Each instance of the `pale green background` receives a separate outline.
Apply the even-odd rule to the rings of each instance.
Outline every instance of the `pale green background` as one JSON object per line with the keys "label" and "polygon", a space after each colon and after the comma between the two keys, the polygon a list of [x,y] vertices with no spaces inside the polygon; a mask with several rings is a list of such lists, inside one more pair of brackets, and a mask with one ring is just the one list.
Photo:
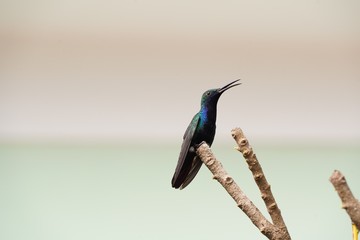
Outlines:
{"label": "pale green background", "polygon": [[182,191],[171,189],[170,182],[176,163],[184,130],[199,107],[200,95],[208,88],[220,87],[240,77],[244,84],[228,91],[219,101],[218,127],[213,149],[216,155],[250,198],[264,211],[258,191],[240,154],[233,150],[234,144],[230,136],[231,127],[241,126],[255,149],[274,192],[293,239],[351,239],[350,222],[335,191],[328,180],[334,169],[339,169],[345,174],[355,195],[359,198],[360,168],[360,2],[356,0],[286,1],[151,1],[133,0],[111,1],[45,1],[1,0],[0,5],[0,239],[12,240],[95,239],[265,239],[235,205],[232,200],[204,167],[189,188]]}
{"label": "pale green background", "polygon": [[[175,166],[179,147],[165,144],[153,145],[120,145],[2,145],[0,149],[0,205],[1,209],[0,222],[0,238],[12,240],[85,239],[90,240],[103,239],[266,239],[257,230],[217,182],[211,179],[211,174],[206,168],[202,168],[193,183],[181,191],[172,189],[170,183]],[[276,198],[293,239],[351,239],[351,227],[349,218],[341,206],[339,198],[328,180],[334,169],[340,169],[346,176],[354,194],[360,197],[359,184],[360,180],[359,169],[360,148],[352,146],[268,146],[258,145],[255,149]],[[250,173],[240,154],[231,148],[236,144],[214,144],[213,151],[244,191],[262,211],[266,212],[258,191]]]}

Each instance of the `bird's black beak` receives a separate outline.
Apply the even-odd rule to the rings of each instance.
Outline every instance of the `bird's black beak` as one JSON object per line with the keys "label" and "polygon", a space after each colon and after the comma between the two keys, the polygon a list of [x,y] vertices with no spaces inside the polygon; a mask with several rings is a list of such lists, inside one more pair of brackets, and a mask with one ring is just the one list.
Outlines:
{"label": "bird's black beak", "polygon": [[220,94],[229,89],[233,87],[242,84],[240,83],[236,83],[241,80],[239,79],[236,80],[228,84],[223,87],[218,89],[218,91]]}

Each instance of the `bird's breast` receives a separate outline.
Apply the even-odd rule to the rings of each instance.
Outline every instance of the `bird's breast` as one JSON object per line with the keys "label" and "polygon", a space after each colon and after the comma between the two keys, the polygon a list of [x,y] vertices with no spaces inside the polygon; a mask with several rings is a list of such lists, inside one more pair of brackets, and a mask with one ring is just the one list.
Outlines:
{"label": "bird's breast", "polygon": [[216,129],[216,125],[214,123],[206,122],[200,126],[198,130],[195,137],[194,142],[195,144],[199,144],[203,141],[204,141],[211,146],[212,143],[214,139]]}

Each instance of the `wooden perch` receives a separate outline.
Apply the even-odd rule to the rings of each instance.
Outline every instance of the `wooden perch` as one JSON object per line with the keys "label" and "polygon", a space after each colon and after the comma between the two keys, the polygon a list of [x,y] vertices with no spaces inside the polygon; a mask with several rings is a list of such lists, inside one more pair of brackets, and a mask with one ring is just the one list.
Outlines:
{"label": "wooden perch", "polygon": [[254,152],[247,139],[240,128],[236,128],[231,131],[233,137],[238,145],[237,150],[241,152],[247,163],[251,172],[252,172],[255,181],[261,193],[261,196],[266,206],[271,218],[274,225],[281,229],[282,231],[287,232],[287,229],[282,217],[280,209],[279,209],[271,190],[270,186],[267,181],[260,164],[257,159],[256,155]]}
{"label": "wooden perch", "polygon": [[339,196],[342,202],[342,207],[345,209],[353,223],[358,228],[356,229],[360,229],[360,203],[353,195],[348,185],[344,176],[340,171],[336,170],[335,170],[331,176],[329,180],[333,185]]}
{"label": "wooden perch", "polygon": [[[197,154],[200,158],[213,174],[213,178],[218,181],[235,201],[237,205],[249,218],[260,231],[263,234],[270,240],[290,240],[291,238],[284,223],[274,198],[271,192],[270,186],[267,182],[263,173],[261,167],[256,158],[256,157],[243,134],[239,128],[233,130],[232,134],[239,146],[239,151],[241,151],[247,161],[261,192],[262,197],[266,205],[273,222],[268,221],[260,211],[244,193],[236,183],[233,178],[229,175],[223,167],[220,161],[217,160],[213,154],[209,146],[204,142],[197,148]],[[256,162],[253,161],[255,158]]]}

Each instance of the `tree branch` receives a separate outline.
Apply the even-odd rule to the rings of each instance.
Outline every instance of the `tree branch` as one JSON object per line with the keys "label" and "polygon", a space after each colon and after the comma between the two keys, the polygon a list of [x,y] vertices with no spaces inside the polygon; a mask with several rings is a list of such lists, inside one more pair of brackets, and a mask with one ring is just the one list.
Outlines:
{"label": "tree branch", "polygon": [[270,239],[276,239],[272,237],[274,236],[275,231],[272,225],[262,214],[259,210],[243,192],[233,179],[226,171],[223,167],[220,161],[216,159],[208,145],[204,141],[197,150],[197,154],[204,163],[213,174],[213,178],[217,180],[225,189],[234,200],[239,208],[246,214],[257,228],[266,236]]}
{"label": "tree branch", "polygon": [[329,180],[333,185],[339,196],[342,202],[342,207],[345,209],[353,223],[356,225],[357,229],[360,229],[360,203],[353,195],[348,185],[344,176],[340,171],[336,170],[335,170],[331,176]]}
{"label": "tree branch", "polygon": [[241,152],[247,163],[253,175],[255,181],[261,193],[261,196],[264,202],[275,226],[279,227],[283,231],[287,232],[287,229],[282,217],[280,209],[279,209],[271,190],[270,186],[267,181],[260,164],[257,159],[256,155],[253,150],[244,134],[240,128],[236,128],[231,131],[232,135],[236,142],[238,146],[237,150]]}
{"label": "tree branch", "polygon": [[233,130],[232,133],[235,140],[239,139],[239,142],[244,144],[239,145],[239,151],[241,151],[246,159],[255,159],[256,163],[250,160],[249,169],[254,169],[253,174],[256,173],[254,177],[257,182],[262,194],[262,198],[263,198],[273,221],[273,224],[266,219],[260,211],[243,192],[233,179],[226,171],[223,167],[220,161],[217,160],[213,154],[209,146],[204,142],[198,147],[196,153],[213,174],[213,178],[218,181],[235,201],[237,205],[249,218],[260,231],[263,234],[270,240],[290,240],[291,238],[283,221],[279,210],[270,189],[270,186],[267,182],[255,155],[249,146],[245,137],[240,137],[239,132]]}

